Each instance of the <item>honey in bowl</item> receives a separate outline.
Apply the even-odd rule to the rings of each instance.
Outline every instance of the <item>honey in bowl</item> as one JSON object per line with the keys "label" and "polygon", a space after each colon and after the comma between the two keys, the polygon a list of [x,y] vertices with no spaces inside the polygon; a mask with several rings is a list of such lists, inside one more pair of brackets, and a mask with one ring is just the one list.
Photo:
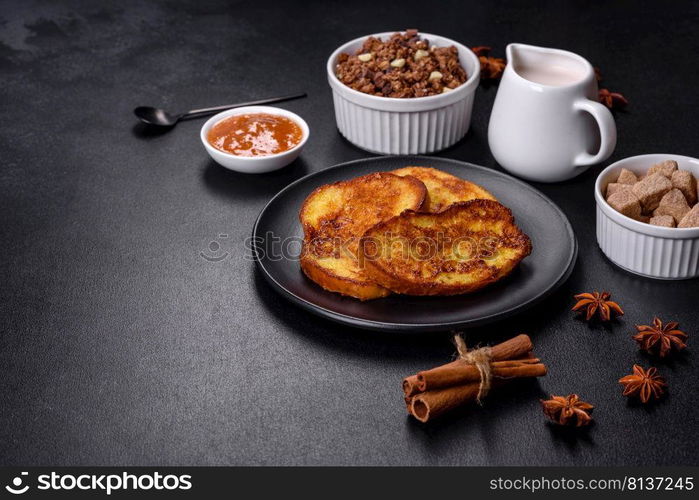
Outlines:
{"label": "honey in bowl", "polygon": [[208,142],[215,148],[224,152],[243,157],[267,156],[285,152],[292,149],[302,141],[303,135],[301,127],[294,121],[284,116],[265,113],[254,113],[230,116],[218,122],[212,126],[207,135]]}

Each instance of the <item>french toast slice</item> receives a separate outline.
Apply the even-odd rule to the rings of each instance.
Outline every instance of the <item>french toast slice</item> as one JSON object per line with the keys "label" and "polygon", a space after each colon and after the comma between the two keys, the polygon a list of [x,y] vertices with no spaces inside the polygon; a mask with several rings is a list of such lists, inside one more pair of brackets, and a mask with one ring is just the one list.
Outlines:
{"label": "french toast slice", "polygon": [[304,233],[304,239],[300,262],[303,273],[324,289],[364,300],[387,296],[390,291],[378,285],[366,275],[359,266],[357,258],[360,238],[368,228],[408,210],[419,210],[426,196],[426,189],[423,183],[412,177],[402,177],[386,172],[379,172],[318,187],[304,201],[299,215]]}
{"label": "french toast slice", "polygon": [[496,201],[478,199],[470,201],[456,203],[440,213],[432,214],[409,211],[378,224],[367,231],[360,241],[360,265],[370,279],[393,292],[412,295],[453,295],[471,292],[497,281],[510,273],[531,252],[532,246],[529,237],[516,226],[511,211]]}
{"label": "french toast slice", "polygon": [[427,189],[427,197],[421,209],[422,211],[436,213],[444,210],[454,203],[476,199],[488,199],[497,201],[495,197],[485,189],[478,185],[445,172],[431,167],[409,166],[392,171],[395,175],[404,176],[412,176],[424,183]]}

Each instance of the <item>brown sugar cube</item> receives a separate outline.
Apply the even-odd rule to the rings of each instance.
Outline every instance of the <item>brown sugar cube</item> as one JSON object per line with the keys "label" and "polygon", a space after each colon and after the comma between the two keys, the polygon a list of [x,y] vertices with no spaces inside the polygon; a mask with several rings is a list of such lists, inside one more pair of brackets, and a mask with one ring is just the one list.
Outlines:
{"label": "brown sugar cube", "polygon": [[616,192],[620,190],[630,190],[632,185],[620,183],[610,183],[607,185],[606,192],[606,197],[607,199]]}
{"label": "brown sugar cube", "polygon": [[673,228],[676,227],[675,220],[672,216],[668,215],[661,215],[650,218],[649,224],[653,225],[665,227],[669,227]]}
{"label": "brown sugar cube", "polygon": [[622,214],[637,220],[641,215],[641,206],[639,201],[631,190],[620,190],[613,194],[607,201],[610,206]]}
{"label": "brown sugar cube", "polygon": [[677,226],[679,228],[699,227],[699,204],[697,204],[682,218]]}
{"label": "brown sugar cube", "polygon": [[641,215],[637,220],[640,222],[646,223],[650,223],[650,221],[651,217],[646,215]]}
{"label": "brown sugar cube", "polygon": [[663,196],[672,189],[672,183],[668,178],[659,173],[655,173],[645,177],[645,178],[632,186],[632,191],[640,201],[645,212],[651,212],[657,208]]}
{"label": "brown sugar cube", "polygon": [[653,216],[671,215],[676,220],[681,220],[687,212],[689,212],[690,208],[682,192],[678,188],[673,188],[666,194],[662,198],[658,206],[653,212]]}
{"label": "brown sugar cube", "polygon": [[683,170],[678,170],[673,173],[671,179],[672,185],[683,193],[689,205],[694,205],[697,201],[697,180],[691,172]]}
{"label": "brown sugar cube", "polygon": [[630,185],[635,184],[638,180],[637,175],[627,169],[623,168],[622,169],[616,182],[622,184],[626,184]]}
{"label": "brown sugar cube", "polygon": [[648,170],[647,176],[649,176],[655,173],[659,173],[665,177],[670,178],[674,172],[678,169],[678,165],[676,161],[672,160],[667,160],[654,165]]}

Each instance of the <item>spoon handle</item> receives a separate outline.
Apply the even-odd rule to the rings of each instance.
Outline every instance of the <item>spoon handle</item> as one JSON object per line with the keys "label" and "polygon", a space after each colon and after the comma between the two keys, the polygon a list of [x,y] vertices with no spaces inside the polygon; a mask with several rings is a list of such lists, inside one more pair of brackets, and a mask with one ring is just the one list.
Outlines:
{"label": "spoon handle", "polygon": [[191,110],[181,115],[180,119],[185,119],[203,116],[234,108],[248,106],[261,105],[275,103],[299,98],[306,97],[307,93],[299,93],[290,95],[253,101],[246,102],[228,105],[224,105],[215,107]]}

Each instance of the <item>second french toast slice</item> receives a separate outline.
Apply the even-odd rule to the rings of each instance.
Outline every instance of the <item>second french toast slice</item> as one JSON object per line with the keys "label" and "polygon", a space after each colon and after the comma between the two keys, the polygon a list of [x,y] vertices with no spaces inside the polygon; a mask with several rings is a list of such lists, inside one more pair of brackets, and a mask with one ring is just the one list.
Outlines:
{"label": "second french toast slice", "polygon": [[423,205],[421,211],[434,213],[443,211],[455,203],[477,199],[488,199],[497,201],[493,195],[481,186],[443,171],[431,167],[413,166],[407,166],[391,172],[400,176],[412,176],[424,183],[427,189],[427,196]]}
{"label": "second french toast slice", "polygon": [[376,283],[394,292],[412,295],[452,295],[472,292],[497,281],[506,276],[531,252],[532,246],[529,237],[516,226],[511,211],[500,203],[492,200],[478,199],[454,204],[442,212],[434,214],[407,212],[378,224],[366,231],[359,244],[359,262],[365,274]]}

